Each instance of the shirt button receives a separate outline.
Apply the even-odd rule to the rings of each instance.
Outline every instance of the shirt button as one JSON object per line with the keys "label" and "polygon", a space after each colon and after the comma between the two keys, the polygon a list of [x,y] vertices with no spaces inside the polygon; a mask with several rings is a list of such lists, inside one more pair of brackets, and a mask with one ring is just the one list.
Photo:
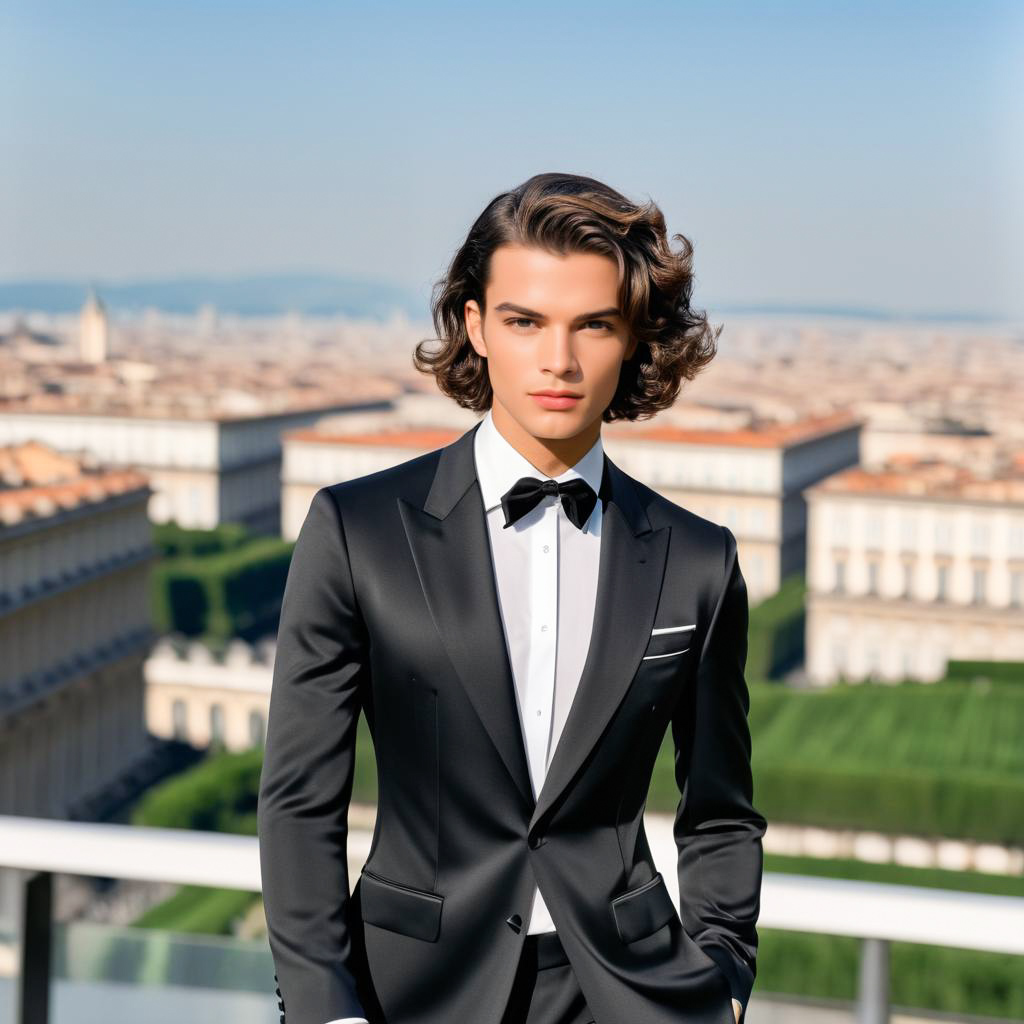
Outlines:
{"label": "shirt button", "polygon": [[548,545],[544,545],[542,550],[546,553],[549,551],[549,547]]}
{"label": "shirt button", "polygon": [[541,629],[541,631],[547,631],[548,626],[545,624],[540,627]]}
{"label": "shirt button", "polygon": [[537,709],[536,711],[536,715],[539,716],[541,716],[543,712],[542,713],[542,709]]}

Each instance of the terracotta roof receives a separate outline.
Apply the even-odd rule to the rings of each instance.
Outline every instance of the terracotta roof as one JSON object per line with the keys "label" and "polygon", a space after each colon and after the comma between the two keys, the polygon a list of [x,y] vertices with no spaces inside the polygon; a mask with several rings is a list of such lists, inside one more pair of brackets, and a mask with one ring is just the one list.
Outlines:
{"label": "terracotta roof", "polygon": [[320,431],[315,428],[301,428],[284,432],[282,436],[283,440],[300,441],[327,444],[345,444],[363,446],[398,447],[429,451],[448,444],[458,439],[466,431],[443,428],[425,428],[356,433],[343,433]]}
{"label": "terracotta roof", "polygon": [[[198,393],[163,392],[154,387],[143,399],[107,394],[33,394],[24,398],[0,399],[0,414],[52,414],[79,417],[101,417],[138,420],[160,419],[226,423],[246,421],[257,421],[296,414],[344,412],[348,408],[357,408],[366,401],[387,400],[392,395],[360,393],[342,398],[327,392],[310,393],[305,389],[276,393],[251,409],[235,410],[224,408],[218,396]],[[88,367],[85,376],[102,376]]]}
{"label": "terracotta roof", "polygon": [[148,477],[135,469],[94,469],[90,457],[77,458],[57,451],[37,441],[28,442],[0,447],[0,528],[18,523],[31,518],[45,518],[86,503],[97,503],[117,494],[148,488]]}
{"label": "terracotta roof", "polygon": [[789,423],[767,422],[740,429],[721,430],[689,428],[672,426],[633,426],[626,428],[613,425],[605,429],[608,437],[666,443],[761,448],[783,448],[793,446],[846,429],[860,425],[862,420],[847,412],[837,412],[826,416],[808,417]]}
{"label": "terracotta roof", "polygon": [[55,482],[80,476],[82,469],[80,462],[36,440],[31,440],[20,444],[0,447],[0,487],[30,486]]}
{"label": "terracotta roof", "polygon": [[996,476],[981,477],[968,467],[938,460],[902,455],[893,458],[882,468],[851,467],[829,476],[809,490],[831,493],[925,497],[1003,503],[1024,503],[1024,464],[1018,455],[1013,457],[1009,465]]}
{"label": "terracotta roof", "polygon": [[[683,444],[705,444],[742,447],[774,448],[791,446],[844,429],[859,425],[861,420],[847,412],[807,418],[791,423],[767,423],[743,429],[729,430],[690,429],[670,426],[648,427],[609,425],[602,428],[604,437]],[[429,450],[451,443],[465,431],[451,428],[426,428],[345,433],[310,427],[284,432],[283,439],[316,443],[400,447]]]}

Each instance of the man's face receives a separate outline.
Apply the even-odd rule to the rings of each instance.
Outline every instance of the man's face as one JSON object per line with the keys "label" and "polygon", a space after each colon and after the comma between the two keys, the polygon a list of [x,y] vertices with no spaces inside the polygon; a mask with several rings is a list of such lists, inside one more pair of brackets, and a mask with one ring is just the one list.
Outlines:
{"label": "man's face", "polygon": [[[493,252],[482,320],[477,302],[469,299],[465,308],[466,326],[475,351],[486,359],[493,396],[492,415],[498,425],[554,443],[578,437],[587,448],[598,437],[602,415],[614,396],[623,362],[637,347],[618,308],[618,269],[613,258],[598,254],[574,252],[562,257],[536,247],[504,245]],[[576,398],[557,400],[537,395],[547,390],[571,393]]]}

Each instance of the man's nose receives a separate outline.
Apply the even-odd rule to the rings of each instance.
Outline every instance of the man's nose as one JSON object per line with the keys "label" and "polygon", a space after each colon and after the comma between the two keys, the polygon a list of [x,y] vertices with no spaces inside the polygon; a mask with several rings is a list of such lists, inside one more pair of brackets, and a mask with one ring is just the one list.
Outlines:
{"label": "man's nose", "polygon": [[554,372],[563,372],[575,366],[575,359],[570,331],[566,327],[551,326],[548,331],[542,343],[543,350],[542,358],[548,368]]}

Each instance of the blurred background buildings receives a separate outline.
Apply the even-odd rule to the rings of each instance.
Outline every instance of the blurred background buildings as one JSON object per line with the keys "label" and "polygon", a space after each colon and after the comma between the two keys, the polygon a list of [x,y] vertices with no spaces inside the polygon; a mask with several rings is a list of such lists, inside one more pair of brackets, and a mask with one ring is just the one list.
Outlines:
{"label": "blurred background buildings", "polygon": [[[637,199],[652,198],[695,247],[695,305],[723,327],[715,360],[655,420],[603,426],[608,456],[651,488],[735,533],[751,606],[748,657],[756,806],[767,816],[766,871],[967,894],[963,914],[976,915],[988,896],[1024,897],[1024,195],[1024,11],[1018,3],[697,5],[521,5],[513,23],[498,9],[426,5],[231,5],[29,4],[19,0],[1,10],[0,118],[6,153],[0,164],[0,815],[253,836],[279,608],[293,543],[317,488],[377,471],[449,444],[477,422],[412,367],[413,346],[431,336],[430,289],[479,210],[497,193],[544,169],[592,174]],[[58,1020],[276,1021],[262,902],[252,889],[58,873],[53,909]],[[1024,972],[1015,953],[894,941],[884,972],[899,1021],[1024,1021]],[[751,1022],[852,1022],[863,950],[858,937],[764,927]],[[28,872],[0,867],[0,1024],[13,1017]],[[373,836],[377,789],[371,737],[362,719],[348,839],[353,878]],[[672,853],[669,824],[679,799],[668,736],[653,777],[646,818],[654,846]]]}

